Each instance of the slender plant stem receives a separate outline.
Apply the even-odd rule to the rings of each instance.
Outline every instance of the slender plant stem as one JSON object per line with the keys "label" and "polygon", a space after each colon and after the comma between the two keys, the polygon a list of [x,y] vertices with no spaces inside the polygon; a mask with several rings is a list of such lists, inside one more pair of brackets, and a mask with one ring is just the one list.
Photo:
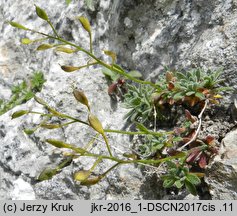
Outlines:
{"label": "slender plant stem", "polygon": [[50,20],[48,21],[47,21],[50,26],[52,29],[57,38],[60,38],[56,30],[52,24]]}
{"label": "slender plant stem", "polygon": [[[59,115],[59,117],[66,118],[73,120],[76,122],[77,122],[87,125],[88,126],[90,125],[86,122],[76,118],[70,116],[68,115],[63,114]],[[57,116],[57,115],[56,114],[56,116]]]}
{"label": "slender plant stem", "polygon": [[194,141],[195,141],[201,129],[202,121],[202,116],[207,106],[209,101],[208,102],[208,98],[207,100],[206,98],[204,106],[199,115],[198,116],[199,122],[198,127],[195,133],[195,134],[190,141],[189,141],[179,148],[178,151],[182,151],[185,147]]}
{"label": "slender plant stem", "polygon": [[102,135],[107,147],[109,153],[112,158],[112,154],[108,140],[105,134],[103,133]]}
{"label": "slender plant stem", "polygon": [[90,53],[93,53],[92,42],[92,35],[90,31],[89,35],[90,41]]}
{"label": "slender plant stem", "polygon": [[102,179],[104,177],[111,171],[118,166],[122,164],[123,163],[117,163],[111,167],[106,171],[102,174]]}
{"label": "slender plant stem", "polygon": [[61,125],[62,127],[67,126],[69,125],[77,122],[78,121],[74,120],[73,121],[62,124]]}
{"label": "slender plant stem", "polygon": [[155,88],[157,88],[157,86],[153,83],[149,81],[145,81],[137,79],[133,77],[124,71],[120,69],[117,67],[112,66],[106,63],[95,56],[92,52],[88,51],[77,45],[63,39],[59,37],[55,37],[42,32],[37,31],[32,29],[26,29],[29,31],[43,35],[52,39],[54,39],[64,43],[73,47],[74,47],[80,51],[84,52],[86,54],[95,60],[96,60],[96,62],[102,66],[103,66],[109,69],[110,70],[115,72],[123,76],[124,76],[133,81],[142,84],[146,84],[151,86]]}
{"label": "slender plant stem", "polygon": [[99,157],[92,166],[89,171],[92,172],[96,167],[102,160],[102,159],[103,158]]}
{"label": "slender plant stem", "polygon": [[136,132],[130,131],[123,131],[119,130],[105,129],[104,131],[108,133],[117,133],[121,134],[134,135],[142,135],[149,134],[157,136],[161,136],[165,134],[164,133],[168,134],[172,134],[173,132],[174,131],[166,132],[161,132],[147,131],[149,132],[141,131],[134,131]]}
{"label": "slender plant stem", "polygon": [[47,114],[33,111],[29,111],[29,114],[37,114],[42,116],[46,116],[53,117],[55,115],[51,114]]}

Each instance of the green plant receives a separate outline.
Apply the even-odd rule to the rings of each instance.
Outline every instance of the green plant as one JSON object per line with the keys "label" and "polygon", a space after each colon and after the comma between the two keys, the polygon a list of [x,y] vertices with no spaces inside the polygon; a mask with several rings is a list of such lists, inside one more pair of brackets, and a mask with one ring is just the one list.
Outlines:
{"label": "green plant", "polygon": [[[109,82],[110,84],[108,88],[108,94],[111,96],[116,96],[123,97],[124,95],[127,91],[130,85],[127,85],[126,79],[127,78],[113,71],[106,68],[105,68],[101,70],[103,71],[102,72],[105,76]],[[142,78],[142,74],[140,72],[136,71],[129,71],[131,72],[126,73],[134,78]],[[113,58],[113,62],[115,62],[116,58],[116,56],[114,53],[110,52],[110,54]],[[107,53],[108,55],[108,51],[106,51]]]}
{"label": "green plant", "polygon": [[[90,157],[95,159],[94,163],[89,170],[84,169],[77,171],[74,175],[74,179],[84,185],[92,185],[97,183],[116,167],[125,164],[139,164],[155,166],[161,166],[165,169],[167,174],[163,176],[164,182],[164,187],[172,187],[173,185],[180,189],[184,184],[190,192],[195,195],[197,194],[195,186],[202,181],[198,178],[203,176],[203,173],[190,172],[198,164],[203,172],[209,159],[216,154],[217,150],[214,139],[211,139],[209,135],[204,139],[199,139],[199,133],[201,129],[203,114],[210,103],[214,104],[218,103],[221,97],[219,93],[228,88],[219,88],[217,84],[221,83],[220,72],[205,71],[198,69],[184,73],[167,71],[163,77],[161,77],[157,83],[141,80],[140,74],[132,72],[128,72],[116,64],[116,53],[104,49],[103,53],[112,61],[108,62],[98,58],[93,52],[93,48],[91,27],[88,19],[84,17],[78,17],[79,21],[89,37],[90,42],[87,49],[66,40],[62,36],[57,33],[45,11],[36,5],[36,12],[39,17],[48,23],[52,30],[53,34],[50,34],[30,29],[15,22],[9,22],[13,27],[34,33],[40,34],[43,38],[32,40],[28,38],[24,38],[20,41],[24,44],[37,43],[41,42],[37,49],[37,51],[42,51],[50,49],[71,54],[78,52],[82,52],[90,57],[90,60],[83,65],[78,66],[64,65],[60,66],[63,71],[69,73],[98,64],[104,68],[104,74],[111,79],[113,86],[108,88],[116,89],[121,87],[121,85],[128,81],[133,84],[126,84],[127,92],[124,96],[125,105],[130,110],[125,117],[136,124],[136,131],[124,131],[104,128],[99,120],[91,111],[90,104],[84,92],[75,88],[73,90],[73,94],[76,100],[81,104],[87,107],[88,118],[85,120],[59,112],[57,109],[50,106],[42,99],[35,96],[35,100],[45,108],[45,112],[40,113],[33,110],[21,110],[12,114],[13,119],[26,115],[33,114],[40,115],[42,120],[37,127],[30,129],[26,129],[24,132],[30,135],[39,128],[54,129],[65,127],[71,124],[79,123],[85,125],[90,128],[96,133],[96,137],[102,136],[107,150],[107,154],[96,154],[91,152],[91,148],[95,139],[92,139],[89,143],[82,147],[78,147],[60,140],[50,139],[44,141],[58,148],[69,149],[73,152],[65,154],[69,161],[79,157]],[[115,156],[106,135],[108,133],[112,133],[132,135],[138,135],[143,137],[144,141],[139,147],[141,153],[124,153],[123,156]],[[183,107],[187,109],[184,112],[186,119],[183,125],[170,131],[157,131],[156,120],[162,117],[166,118],[163,111],[167,106],[176,109]],[[40,175],[39,180],[44,180],[52,178],[55,175],[64,167],[70,163],[65,159],[65,163],[59,164],[56,168],[44,170]],[[116,163],[107,169],[101,174],[95,174],[94,169],[104,160],[110,160]],[[53,39],[54,43],[42,43],[44,40]],[[56,124],[51,120],[57,118],[59,123]]]}
{"label": "green plant", "polygon": [[194,70],[185,72],[183,73],[166,71],[165,77],[161,77],[157,83],[158,89],[157,87],[156,93],[154,96],[154,101],[160,105],[168,104],[172,105],[176,103],[180,103],[188,105],[190,107],[192,107],[203,102],[207,99],[212,103],[218,103],[218,99],[222,97],[217,93],[231,89],[231,88],[227,87],[217,87],[223,80],[220,76],[222,71],[213,71],[209,70],[205,71],[199,68]]}
{"label": "green plant", "polygon": [[128,87],[128,91],[124,96],[124,104],[126,108],[130,110],[125,116],[124,118],[127,119],[132,122],[137,121],[143,123],[147,121],[152,118],[153,114],[154,105],[153,105],[151,96],[152,94],[155,90],[154,88],[148,85],[140,85],[137,87],[134,85],[127,85]]}
{"label": "green plant", "polygon": [[168,168],[168,174],[162,176],[163,181],[164,179],[163,186],[163,187],[168,188],[172,187],[173,186],[177,187],[179,189],[183,187],[185,185],[186,188],[191,194],[196,195],[197,195],[197,191],[195,186],[200,184],[201,182],[196,173],[190,173],[189,168],[189,167],[185,165],[186,164],[181,161],[175,162],[171,161],[167,161],[166,164]]}
{"label": "green plant", "polygon": [[162,136],[160,136],[148,134],[149,135],[144,136],[144,138],[142,142],[142,145],[139,146],[139,152],[143,158],[152,158],[156,157],[157,159],[161,155],[164,148],[165,147],[167,146],[168,142],[168,135],[162,134]]}
{"label": "green plant", "polygon": [[1,115],[8,111],[16,106],[26,102],[32,98],[34,97],[35,93],[40,92],[44,83],[47,80],[45,80],[42,72],[34,72],[30,78],[28,79],[30,80],[24,80],[19,84],[12,86],[11,90],[12,94],[10,99],[8,100],[10,101],[0,100],[0,115]]}

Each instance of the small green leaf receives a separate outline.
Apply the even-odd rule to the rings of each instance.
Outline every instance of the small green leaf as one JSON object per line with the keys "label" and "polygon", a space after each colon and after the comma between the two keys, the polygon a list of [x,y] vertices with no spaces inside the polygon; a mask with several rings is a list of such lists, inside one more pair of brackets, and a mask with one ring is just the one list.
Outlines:
{"label": "small green leaf", "polygon": [[73,156],[68,156],[57,166],[57,170],[62,169],[65,167],[69,166],[72,162],[73,160]]}
{"label": "small green leaf", "polygon": [[56,168],[45,168],[40,174],[38,178],[39,181],[49,180],[50,179],[55,175],[59,173],[61,169],[63,169],[65,167],[70,165],[72,161],[73,157],[71,155],[70,157],[66,157]]}
{"label": "small green leaf", "polygon": [[39,51],[41,51],[49,49],[55,47],[53,45],[49,44],[40,44],[42,45],[38,46],[36,50]]}
{"label": "small green leaf", "polygon": [[195,92],[194,91],[190,91],[186,93],[186,96],[190,96],[195,94]]}
{"label": "small green leaf", "polygon": [[194,185],[197,185],[201,183],[201,181],[195,174],[191,174],[189,172],[186,176],[186,179]]}
{"label": "small green leaf", "polygon": [[106,68],[103,68],[102,71],[103,74],[107,76],[111,77],[115,75],[116,75],[116,73]]}
{"label": "small green leaf", "polygon": [[27,45],[33,42],[33,41],[28,38],[22,38],[21,41],[21,43]]}
{"label": "small green leaf", "polygon": [[24,132],[28,135],[30,135],[34,133],[35,131],[35,129],[25,129]]}
{"label": "small green leaf", "polygon": [[170,161],[166,161],[166,163],[168,166],[168,167],[172,168],[177,169],[177,166],[174,162]]}
{"label": "small green leaf", "polygon": [[89,21],[86,17],[81,16],[77,18],[79,19],[79,20],[85,30],[90,34],[91,34],[91,27]]}
{"label": "small green leaf", "polygon": [[54,175],[56,175],[58,171],[56,170],[58,169],[55,169],[45,168],[40,174],[38,178],[39,181],[43,181],[51,179]]}
{"label": "small green leaf", "polygon": [[11,117],[13,118],[11,119],[14,119],[22,116],[29,113],[29,111],[25,110],[19,110],[21,111],[17,111],[13,113]]}
{"label": "small green leaf", "polygon": [[113,52],[108,50],[104,50],[105,55],[106,55],[112,58],[112,64],[114,64],[116,60],[117,56],[116,57],[116,53]]}
{"label": "small green leaf", "polygon": [[35,5],[36,9],[36,12],[38,16],[42,19],[46,21],[49,21],[49,19],[45,11],[39,7]]}
{"label": "small green leaf", "polygon": [[179,142],[183,140],[183,138],[178,136],[176,137],[175,137],[171,140],[174,142]]}
{"label": "small green leaf", "polygon": [[66,72],[73,72],[82,68],[80,67],[68,66],[64,65],[60,67],[62,68],[61,69],[65,71]]}
{"label": "small green leaf", "polygon": [[57,47],[55,50],[55,51],[62,52],[69,54],[73,53],[77,50],[69,49],[71,48],[61,47]]}
{"label": "small green leaf", "polygon": [[184,97],[184,93],[183,92],[180,92],[176,93],[173,97],[173,99],[177,101],[178,100],[182,99]]}
{"label": "small green leaf", "polygon": [[185,185],[187,189],[192,195],[196,196],[197,195],[197,191],[195,186],[190,182],[187,180],[183,181],[185,182]]}
{"label": "small green leaf", "polygon": [[124,69],[120,66],[116,64],[113,64],[112,67],[124,73],[125,73]]}
{"label": "small green leaf", "polygon": [[89,121],[91,127],[96,131],[101,134],[104,134],[104,130],[102,125],[98,118],[94,115],[90,113],[88,117],[88,121]]}
{"label": "small green leaf", "polygon": [[175,179],[173,178],[168,178],[164,180],[163,185],[164,188],[169,188],[173,186],[175,182]]}
{"label": "small green leaf", "polygon": [[108,77],[113,81],[115,82],[116,81],[119,79],[120,75],[106,68],[103,68],[102,71],[103,74]]}
{"label": "small green leaf", "polygon": [[183,79],[186,80],[187,78],[185,74],[184,73],[176,72],[175,74],[179,79]]}
{"label": "small green leaf", "polygon": [[140,123],[136,123],[136,125],[137,129],[138,129],[143,132],[149,133],[149,131],[144,125]]}
{"label": "small green leaf", "polygon": [[184,183],[180,180],[177,180],[175,181],[175,185],[178,189],[182,188],[182,187]]}
{"label": "small green leaf", "polygon": [[201,100],[205,100],[205,95],[204,94],[200,92],[196,92],[195,95],[197,97],[201,99]]}
{"label": "small green leaf", "polygon": [[200,81],[201,75],[201,70],[199,69],[197,69],[196,72],[197,81]]}
{"label": "small green leaf", "polygon": [[23,29],[23,30],[27,30],[29,29],[24,26],[16,22],[9,22],[10,25],[16,28]]}
{"label": "small green leaf", "polygon": [[142,76],[142,74],[138,71],[135,70],[128,72],[129,75],[135,78],[141,78]]}

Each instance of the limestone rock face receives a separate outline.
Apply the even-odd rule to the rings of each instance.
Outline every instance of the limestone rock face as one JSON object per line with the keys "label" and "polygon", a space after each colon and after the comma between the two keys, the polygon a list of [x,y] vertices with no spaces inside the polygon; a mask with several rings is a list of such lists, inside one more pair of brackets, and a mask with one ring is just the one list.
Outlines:
{"label": "limestone rock face", "polygon": [[210,192],[214,200],[215,199],[222,199],[224,200],[237,199],[237,141],[236,143],[237,137],[237,131],[235,130],[230,132],[229,132],[224,139],[223,138],[222,145],[223,145],[219,156],[218,155],[210,165],[206,173],[207,173],[206,181],[209,186]]}
{"label": "limestone rock face", "polygon": [[[94,10],[88,9],[84,2],[75,0],[68,6],[64,1],[50,0],[37,1],[33,0],[0,0],[0,97],[7,99],[11,95],[10,87],[35,71],[41,70],[47,80],[42,91],[38,96],[42,98],[61,112],[87,120],[86,109],[76,101],[72,94],[72,84],[82,89],[88,97],[92,108],[92,112],[96,114],[105,128],[121,129],[124,125],[123,115],[127,112],[120,103],[113,105],[107,93],[108,86],[106,80],[98,67],[87,68],[74,73],[64,73],[59,66],[64,64],[79,66],[87,62],[88,58],[81,53],[70,55],[49,50],[36,52],[37,44],[27,46],[19,43],[20,39],[26,37],[37,39],[41,36],[10,27],[5,21],[14,21],[33,29],[49,33],[51,28],[41,19],[36,16],[34,6],[36,4],[45,9],[59,34],[65,38],[88,49],[89,45],[88,35],[82,28],[76,17],[82,15],[88,17],[92,26],[95,55],[103,58],[101,50],[112,50],[118,53],[118,63],[128,70],[138,69],[145,77],[155,80],[158,74],[162,72],[164,66],[179,69],[183,69],[199,66],[205,68],[216,69],[222,67],[227,80],[225,86],[236,86],[236,67],[237,63],[236,52],[237,3],[233,0],[219,1],[214,0],[204,1],[142,0],[138,1],[120,0],[94,0]],[[26,128],[31,128],[39,124],[42,119],[35,115],[30,115],[17,119],[11,120],[11,114],[15,111],[22,109],[30,109],[40,112],[44,111],[43,107],[32,100],[0,116],[0,199],[149,199],[168,199],[156,178],[146,177],[139,167],[129,166],[122,166],[111,172],[109,176],[95,186],[89,187],[77,185],[73,179],[73,172],[83,168],[89,168],[94,162],[89,158],[76,160],[50,180],[42,182],[35,181],[39,174],[44,168],[52,167],[59,163],[63,152],[45,143],[46,138],[59,139],[81,147],[88,143],[95,134],[92,130],[85,126],[79,124],[69,126],[64,129],[48,130],[40,129],[32,135],[28,136],[22,131]],[[236,156],[227,154],[224,162],[220,160],[214,163],[210,168],[206,181],[212,192],[212,197],[216,199],[236,198]],[[113,152],[118,155],[128,150],[131,144],[127,136],[120,136],[109,134]],[[101,151],[106,152],[105,144],[100,141],[101,137],[96,142],[94,149],[97,153]],[[99,172],[105,170],[113,164],[105,160],[98,168]],[[220,190],[221,183],[226,181],[227,189]],[[227,97],[226,104],[231,104],[231,97]],[[237,139],[232,138],[231,144],[236,145]],[[232,137],[237,135],[231,133],[226,137]],[[223,142],[228,149],[227,143],[226,138]],[[215,167],[221,172],[219,176]],[[230,175],[222,175],[228,171]]]}
{"label": "limestone rock face", "polygon": [[[35,70],[42,70],[47,80],[42,91],[38,96],[42,98],[51,106],[56,107],[61,112],[79,117],[86,120],[87,116],[86,109],[74,99],[72,92],[72,85],[83,90],[87,96],[93,112],[97,115],[105,128],[121,129],[124,125],[123,115],[127,112],[121,105],[111,106],[111,100],[107,93],[108,87],[106,79],[100,72],[101,68],[89,68],[75,73],[69,74],[62,71],[59,64],[78,65],[85,64],[88,59],[85,55],[79,54],[73,56],[52,51],[36,52],[36,48],[39,44],[26,46],[19,43],[20,39],[25,37],[34,38],[41,37],[18,29],[14,29],[2,20],[8,20],[18,22],[30,28],[50,33],[50,28],[40,19],[35,15],[34,3],[46,10],[50,18],[55,25],[58,32],[66,38],[87,48],[89,47],[88,35],[82,28],[79,22],[75,17],[81,15],[89,17],[94,31],[95,50],[100,56],[99,49],[108,49],[108,45],[103,41],[99,43],[98,38],[102,37],[109,28],[108,19],[111,15],[110,10],[113,5],[111,1],[96,1],[96,11],[88,11],[82,1],[72,3],[67,7],[64,1],[9,1],[5,2],[1,1],[1,10],[0,15],[1,19],[0,28],[2,29],[0,49],[1,63],[1,71],[0,86],[5,91],[1,91],[1,97],[6,98],[10,96],[10,86],[14,83],[19,82]],[[0,199],[116,199],[120,198],[135,199],[141,199],[145,191],[157,197],[161,193],[146,188],[145,178],[140,169],[133,166],[120,167],[97,185],[90,188],[76,184],[73,179],[73,173],[83,168],[88,170],[95,160],[89,158],[76,160],[51,180],[40,182],[36,180],[40,172],[47,168],[55,167],[60,162],[63,152],[45,143],[46,138],[57,139],[79,146],[84,146],[92,139],[95,134],[89,127],[81,125],[73,125],[61,130],[46,130],[40,129],[32,135],[28,136],[22,130],[32,128],[43,120],[37,115],[29,115],[22,118],[11,120],[11,114],[17,110],[30,109],[39,112],[46,111],[32,99],[25,104],[17,107],[0,117],[0,191]],[[127,151],[130,145],[128,137],[108,135],[112,146],[112,151],[116,154]],[[99,138],[95,143],[94,153],[106,152],[105,143]],[[97,169],[102,172],[108,169],[112,164],[107,160]]]}

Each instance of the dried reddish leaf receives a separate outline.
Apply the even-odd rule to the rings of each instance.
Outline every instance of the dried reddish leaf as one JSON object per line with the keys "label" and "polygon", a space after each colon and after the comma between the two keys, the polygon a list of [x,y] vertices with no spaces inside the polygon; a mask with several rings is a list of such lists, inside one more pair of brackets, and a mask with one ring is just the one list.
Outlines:
{"label": "dried reddish leaf", "polygon": [[108,94],[111,95],[116,92],[117,88],[117,83],[113,83],[109,86],[108,90]]}
{"label": "dried reddish leaf", "polygon": [[199,155],[201,151],[200,148],[193,148],[191,152],[188,157],[187,156],[186,162],[191,163],[189,162],[194,162]]}
{"label": "dried reddish leaf", "polygon": [[210,152],[213,154],[217,154],[219,149],[216,147],[210,147],[209,149],[209,153]]}
{"label": "dried reddish leaf", "polygon": [[209,94],[210,92],[210,90],[208,89],[203,89],[201,92],[205,95]]}
{"label": "dried reddish leaf", "polygon": [[117,82],[118,85],[123,86],[121,85],[125,84],[125,79],[118,79]]}
{"label": "dried reddish leaf", "polygon": [[200,99],[196,97],[195,97],[189,102],[191,102],[190,105],[192,107],[199,102]]}
{"label": "dried reddish leaf", "polygon": [[185,115],[188,120],[189,120],[193,123],[198,120],[197,119],[195,116],[191,115],[191,113],[187,110],[185,110]]}
{"label": "dried reddish leaf", "polygon": [[170,90],[174,89],[175,86],[174,85],[172,82],[169,82],[167,88],[168,86],[168,90],[172,91]]}
{"label": "dried reddish leaf", "polygon": [[209,135],[205,138],[205,143],[209,145],[213,144],[215,139],[213,136]]}
{"label": "dried reddish leaf", "polygon": [[200,168],[205,168],[207,164],[207,158],[205,154],[203,152],[200,156],[199,163],[198,163]]}
{"label": "dried reddish leaf", "polygon": [[189,134],[188,136],[189,138],[193,138],[196,134],[196,130],[192,130]]}
{"label": "dried reddish leaf", "polygon": [[[186,143],[190,141],[195,135],[196,131],[194,130],[187,135],[189,136],[183,137],[183,142]],[[195,140],[192,142],[193,143]]]}
{"label": "dried reddish leaf", "polygon": [[175,134],[179,134],[178,135],[185,132],[186,130],[186,128],[184,127],[180,128],[174,128],[174,129]]}

